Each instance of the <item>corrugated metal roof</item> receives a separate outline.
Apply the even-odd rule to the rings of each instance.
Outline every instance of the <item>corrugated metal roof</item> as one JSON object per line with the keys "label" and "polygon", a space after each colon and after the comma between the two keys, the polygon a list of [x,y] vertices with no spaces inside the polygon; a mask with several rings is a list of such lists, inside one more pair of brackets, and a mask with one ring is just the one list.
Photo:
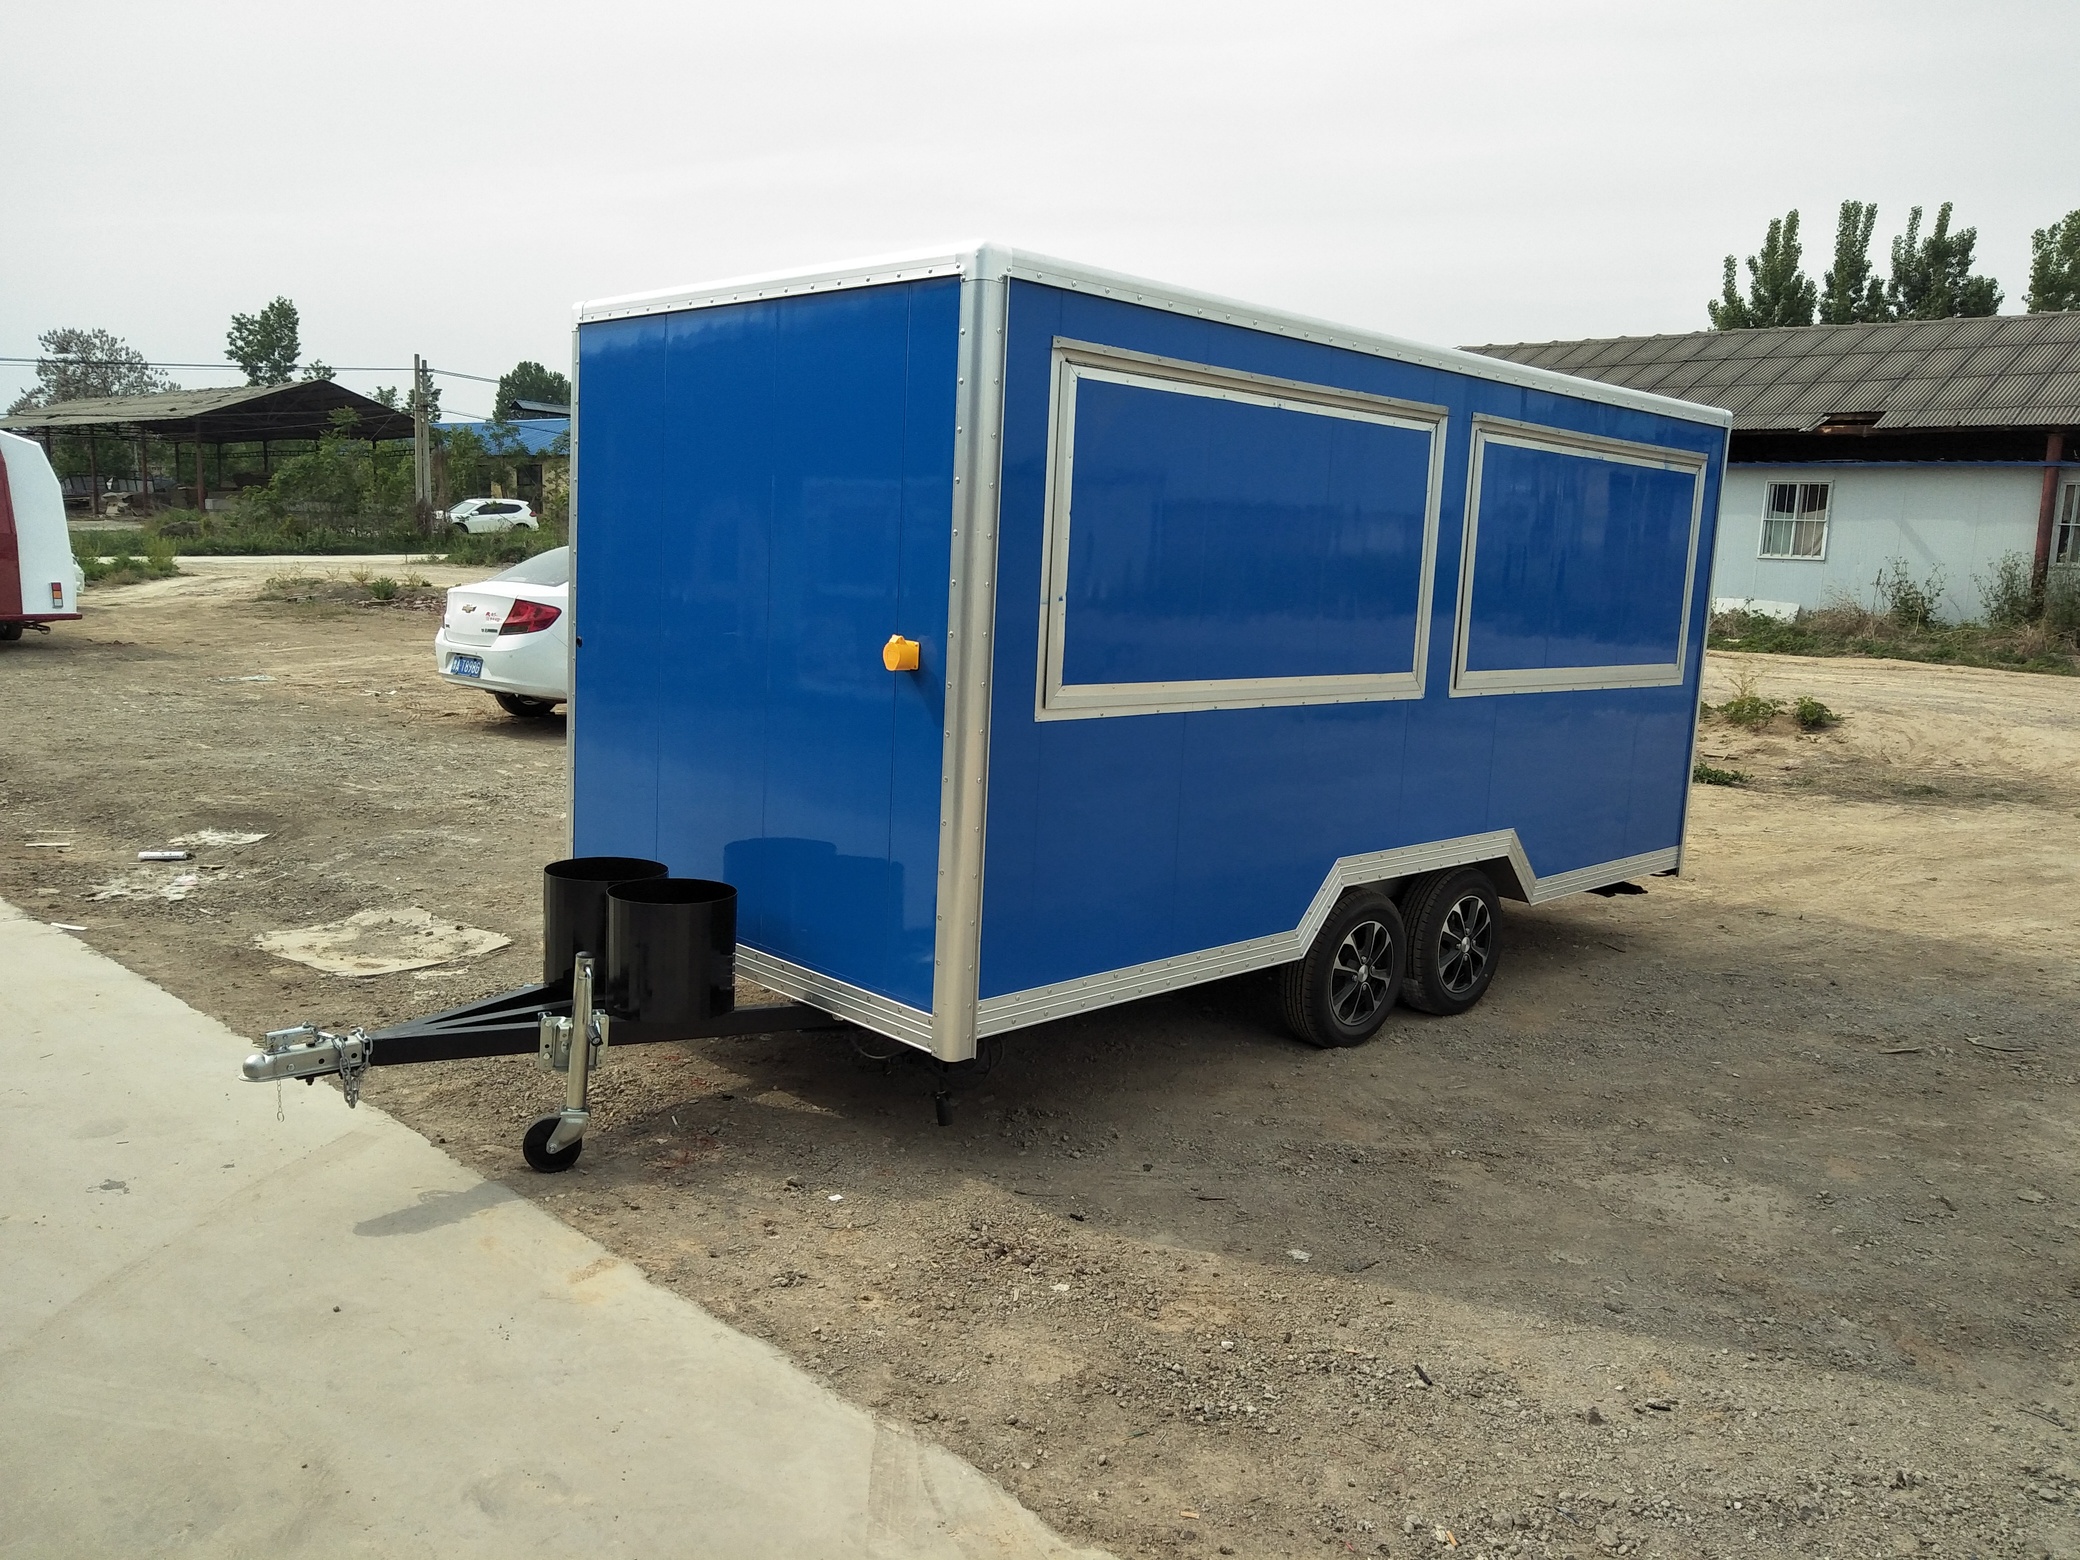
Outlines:
{"label": "corrugated metal roof", "polygon": [[2080,312],[2022,315],[1493,345],[1472,348],[1484,354],[1609,382],[1651,387],[1655,393],[1724,407],[1734,412],[1736,429],[1793,431],[1812,428],[1830,414],[1880,412],[1882,429],[2006,426],[2051,427],[2080,424]]}
{"label": "corrugated metal roof", "polygon": [[16,430],[99,427],[127,428],[170,439],[200,438],[208,443],[316,437],[329,430],[334,410],[352,410],[358,419],[356,437],[375,439],[406,438],[412,435],[412,418],[328,380],[305,380],[277,386],[245,386],[172,391],[144,396],[66,400],[0,419],[0,428]]}

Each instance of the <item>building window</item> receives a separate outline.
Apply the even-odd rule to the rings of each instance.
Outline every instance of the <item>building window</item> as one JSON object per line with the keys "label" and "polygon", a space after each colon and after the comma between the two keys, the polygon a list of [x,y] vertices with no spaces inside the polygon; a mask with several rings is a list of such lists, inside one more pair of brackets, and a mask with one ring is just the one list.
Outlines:
{"label": "building window", "polygon": [[1825,557],[1831,483],[1770,483],[1759,556],[1818,560]]}
{"label": "building window", "polygon": [[2080,564],[2080,483],[2069,483],[2063,487],[2060,496],[2054,540],[2053,561],[2060,564]]}

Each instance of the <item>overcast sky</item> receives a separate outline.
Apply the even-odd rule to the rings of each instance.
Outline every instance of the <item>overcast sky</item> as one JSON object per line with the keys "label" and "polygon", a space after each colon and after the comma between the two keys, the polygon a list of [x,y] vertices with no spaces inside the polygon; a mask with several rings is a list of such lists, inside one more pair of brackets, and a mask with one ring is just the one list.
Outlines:
{"label": "overcast sky", "polygon": [[[306,356],[393,371],[341,376],[359,388],[396,381],[416,350],[440,367],[495,376],[523,357],[566,366],[573,300],[979,236],[1428,341],[1455,344],[1702,328],[1723,254],[1755,250],[1768,217],[1797,205],[1808,223],[1807,269],[1822,274],[1842,197],[1879,202],[1879,253],[1912,204],[1953,200],[2016,311],[2026,288],[2029,232],[2080,205],[2073,160],[2080,102],[2063,67],[2074,11],[2069,3],[1515,3],[821,3],[206,3],[9,0],[0,69],[0,356],[33,355],[38,331],[63,324],[111,329],[155,360],[220,362],[229,316],[285,293],[301,308]],[[449,410],[488,412],[490,387],[448,380]],[[32,380],[31,368],[0,363],[0,406]],[[236,374],[178,369],[186,385],[237,383]]]}

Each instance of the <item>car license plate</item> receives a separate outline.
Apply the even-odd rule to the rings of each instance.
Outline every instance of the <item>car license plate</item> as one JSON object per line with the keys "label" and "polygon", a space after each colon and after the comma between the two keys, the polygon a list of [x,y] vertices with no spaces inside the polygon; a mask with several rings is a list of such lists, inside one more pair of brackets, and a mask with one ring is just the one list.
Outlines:
{"label": "car license plate", "polygon": [[453,674],[470,677],[481,677],[483,663],[481,657],[457,655],[451,658],[450,670]]}

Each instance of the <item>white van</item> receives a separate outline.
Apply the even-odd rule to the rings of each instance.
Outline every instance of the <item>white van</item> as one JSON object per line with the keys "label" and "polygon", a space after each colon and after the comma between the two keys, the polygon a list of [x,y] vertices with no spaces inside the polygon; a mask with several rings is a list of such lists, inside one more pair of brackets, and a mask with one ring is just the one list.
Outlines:
{"label": "white van", "polygon": [[79,594],[84,581],[82,571],[72,554],[61,486],[41,447],[35,441],[0,431],[0,641],[20,640],[26,627],[45,632],[50,621],[80,619]]}

